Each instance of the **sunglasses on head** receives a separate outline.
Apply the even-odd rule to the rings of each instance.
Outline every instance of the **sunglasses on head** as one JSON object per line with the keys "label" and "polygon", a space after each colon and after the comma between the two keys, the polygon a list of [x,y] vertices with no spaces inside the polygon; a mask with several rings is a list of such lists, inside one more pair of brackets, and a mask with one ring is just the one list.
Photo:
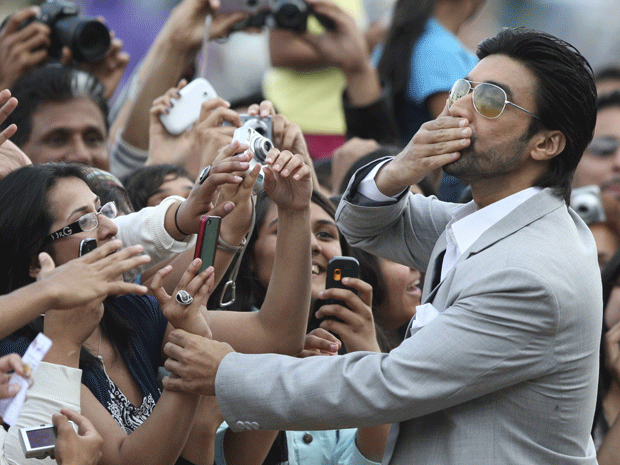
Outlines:
{"label": "sunglasses on head", "polygon": [[472,84],[477,84],[473,89],[473,105],[477,112],[482,116],[489,119],[494,119],[499,117],[503,112],[507,104],[524,112],[540,121],[539,117],[519,106],[507,100],[507,94],[502,88],[494,84],[469,81],[465,79],[460,79],[455,82],[450,91],[448,102],[450,107],[458,100],[468,94],[472,89]]}
{"label": "sunglasses on head", "polygon": [[592,140],[586,149],[588,152],[597,156],[604,157],[612,155],[617,152],[620,147],[620,140],[613,137],[605,136],[601,137],[597,137]]}

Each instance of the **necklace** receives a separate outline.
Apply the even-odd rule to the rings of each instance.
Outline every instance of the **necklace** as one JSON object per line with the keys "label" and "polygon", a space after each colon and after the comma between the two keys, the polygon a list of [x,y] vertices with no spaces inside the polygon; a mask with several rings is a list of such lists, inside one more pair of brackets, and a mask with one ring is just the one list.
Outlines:
{"label": "necklace", "polygon": [[96,358],[101,362],[99,363],[103,364],[103,358],[100,354],[100,350],[102,338],[102,331],[100,326],[99,329],[99,337],[97,353]]}

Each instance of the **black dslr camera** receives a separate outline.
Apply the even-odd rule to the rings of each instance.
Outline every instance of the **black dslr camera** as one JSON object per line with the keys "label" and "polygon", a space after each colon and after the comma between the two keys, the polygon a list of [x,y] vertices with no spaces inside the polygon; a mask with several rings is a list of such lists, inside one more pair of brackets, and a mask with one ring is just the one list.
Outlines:
{"label": "black dslr camera", "polygon": [[74,59],[79,62],[88,62],[93,63],[102,61],[110,47],[111,42],[109,29],[102,23],[92,18],[83,17],[79,15],[79,9],[75,3],[64,0],[48,0],[40,6],[41,12],[38,16],[21,24],[20,29],[33,21],[39,21],[49,26],[51,30],[51,44],[48,50],[51,57],[60,58],[62,47],[66,46],[70,48]]}
{"label": "black dslr camera", "polygon": [[303,0],[223,0],[218,13],[222,13],[238,11],[244,11],[249,14],[247,18],[233,25],[232,30],[241,30],[250,27],[254,27],[261,28],[265,26],[271,28],[288,29],[300,33],[305,32],[307,27],[307,19],[312,13],[322,25],[327,29],[331,30],[335,29],[335,24],[331,19],[321,15],[314,14],[309,4]]}

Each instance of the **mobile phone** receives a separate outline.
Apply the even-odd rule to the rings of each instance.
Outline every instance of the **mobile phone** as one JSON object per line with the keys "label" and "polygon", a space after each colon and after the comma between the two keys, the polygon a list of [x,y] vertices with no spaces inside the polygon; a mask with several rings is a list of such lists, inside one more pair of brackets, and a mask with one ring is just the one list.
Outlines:
{"label": "mobile phone", "polygon": [[219,234],[221,219],[219,216],[209,216],[205,215],[201,217],[200,228],[196,244],[194,258],[201,258],[202,264],[198,273],[213,265]]}
{"label": "mobile phone", "polygon": [[97,247],[97,243],[96,239],[92,238],[88,238],[81,241],[79,249],[79,255],[80,257],[92,251]]}
{"label": "mobile phone", "polygon": [[204,101],[218,97],[216,91],[206,79],[202,78],[196,78],[179,91],[180,98],[172,98],[173,106],[167,114],[160,115],[160,120],[168,132],[174,135],[179,135],[191,127],[198,119],[200,115],[201,106]]}
{"label": "mobile phone", "polygon": [[[342,282],[342,278],[348,277],[359,278],[360,272],[360,268],[358,260],[352,257],[338,256],[329,260],[327,270],[326,285],[326,289],[334,288],[349,289],[357,295],[357,290],[345,286]],[[346,307],[346,304],[342,301],[334,299],[328,299],[325,304],[338,304]]]}
{"label": "mobile phone", "polygon": [[[42,459],[54,454],[56,438],[57,438],[57,430],[55,426],[50,424],[32,427],[22,428],[19,429],[20,440],[26,458],[33,458]],[[73,421],[68,421],[78,433],[78,427]]]}

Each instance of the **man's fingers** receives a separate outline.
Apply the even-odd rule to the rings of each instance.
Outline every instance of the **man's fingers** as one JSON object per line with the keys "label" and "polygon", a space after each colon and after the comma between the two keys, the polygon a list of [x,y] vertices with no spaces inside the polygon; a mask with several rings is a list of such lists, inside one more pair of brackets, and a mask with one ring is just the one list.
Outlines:
{"label": "man's fingers", "polygon": [[[170,391],[183,391],[184,383],[182,379],[178,378],[165,377],[162,379],[162,383],[165,390],[166,389]],[[166,364],[168,363],[167,361]]]}
{"label": "man's fingers", "polygon": [[[175,345],[182,347],[186,346],[189,339],[191,339],[191,335],[187,332],[181,329],[175,329],[169,333],[169,341]],[[167,343],[164,348],[164,352],[169,356],[173,354],[166,352]],[[175,358],[177,357],[172,357]]]}

